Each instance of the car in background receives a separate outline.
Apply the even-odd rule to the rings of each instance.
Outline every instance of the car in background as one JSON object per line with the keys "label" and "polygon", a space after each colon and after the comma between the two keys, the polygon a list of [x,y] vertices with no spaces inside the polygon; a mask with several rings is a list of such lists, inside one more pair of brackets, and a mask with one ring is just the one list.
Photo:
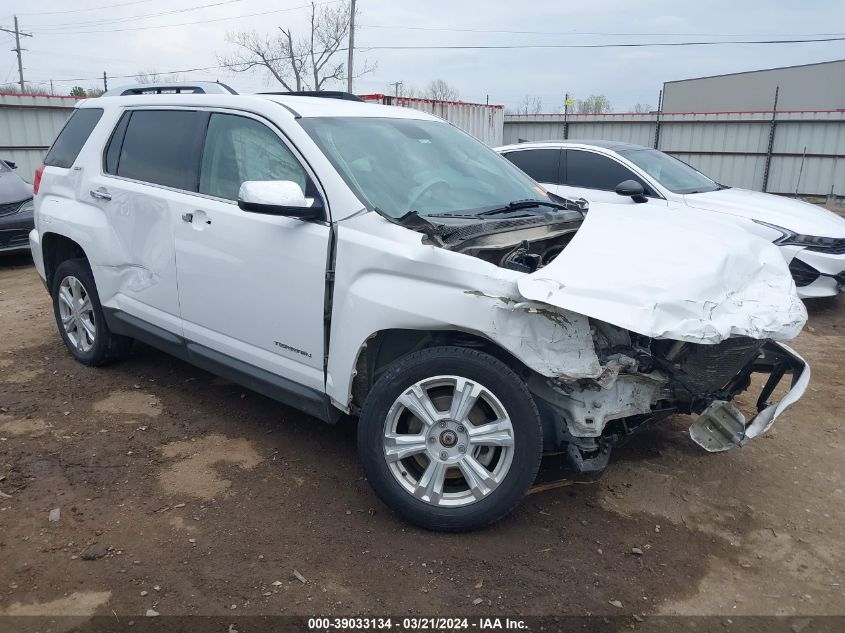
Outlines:
{"label": "car in background", "polygon": [[832,212],[802,201],[775,195],[721,185],[685,163],[661,151],[633,144],[602,140],[530,142],[500,147],[496,150],[550,191],[566,198],[608,203],[649,205],[681,209],[690,208],[720,213],[735,219],[758,235],[777,244],[788,264],[801,298],[832,296],[845,290],[845,219]]}
{"label": "car in background", "polygon": [[0,160],[0,254],[24,252],[30,252],[28,234],[34,228],[33,209],[33,188],[12,171],[17,167],[14,162],[7,160]]}

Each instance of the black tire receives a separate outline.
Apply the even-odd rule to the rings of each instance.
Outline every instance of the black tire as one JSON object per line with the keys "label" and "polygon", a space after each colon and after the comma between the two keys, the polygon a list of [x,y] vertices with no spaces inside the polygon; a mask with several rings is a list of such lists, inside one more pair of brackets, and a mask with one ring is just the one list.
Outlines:
{"label": "black tire", "polygon": [[[366,477],[379,498],[407,521],[430,530],[457,532],[475,530],[493,523],[510,513],[523,498],[535,479],[542,455],[542,431],[540,417],[535,403],[523,380],[505,364],[488,354],[474,349],[444,346],[431,348],[410,354],[394,362],[382,375],[369,393],[360,417],[358,429],[358,450]],[[488,496],[464,506],[446,507],[430,504],[415,497],[400,484],[391,472],[384,454],[385,423],[391,406],[403,392],[419,381],[440,375],[454,375],[478,382],[491,392],[503,405],[513,425],[513,460],[504,478]]]}
{"label": "black tire", "polygon": [[[55,318],[59,332],[67,348],[77,361],[87,366],[99,366],[122,359],[128,355],[132,342],[131,338],[114,334],[109,329],[105,319],[92,272],[86,259],[79,258],[64,261],[58,267],[53,275],[51,292]],[[94,340],[91,348],[83,351],[72,342],[62,323],[59,305],[59,291],[63,280],[69,277],[75,277],[82,285],[91,302],[95,329]]]}

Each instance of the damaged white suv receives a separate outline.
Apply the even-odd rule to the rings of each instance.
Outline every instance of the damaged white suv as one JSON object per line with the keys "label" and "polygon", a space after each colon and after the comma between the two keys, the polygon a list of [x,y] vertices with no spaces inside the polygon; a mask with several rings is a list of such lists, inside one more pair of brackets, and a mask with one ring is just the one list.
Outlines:
{"label": "damaged white suv", "polygon": [[[173,88],[190,94],[140,94],[154,86],[81,102],[35,175],[36,228],[29,237],[36,266],[52,295],[59,332],[77,361],[96,366],[125,355],[132,339],[140,340],[331,423],[348,414],[358,416],[359,457],[377,495],[406,519],[427,528],[456,531],[477,528],[507,515],[533,483],[543,451],[566,451],[578,470],[603,469],[613,446],[644,425],[676,412],[698,415],[689,432],[708,451],[726,450],[764,432],[806,389],[810,370],[799,356],[777,341],[797,336],[807,317],[784,261],[774,245],[730,225],[668,211],[634,215],[616,205],[593,205],[586,217],[578,205],[549,195],[504,158],[450,124],[419,111],[328,98],[282,95],[234,96],[213,85]],[[730,400],[749,387],[753,372],[768,374],[754,416],[748,423]],[[786,373],[792,381],[779,403],[767,402]]]}

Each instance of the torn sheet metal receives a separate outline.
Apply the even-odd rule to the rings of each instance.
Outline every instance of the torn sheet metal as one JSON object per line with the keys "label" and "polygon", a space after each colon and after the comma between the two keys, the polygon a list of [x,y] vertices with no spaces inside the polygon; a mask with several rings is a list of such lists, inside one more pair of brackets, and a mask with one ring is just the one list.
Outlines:
{"label": "torn sheet metal", "polygon": [[583,314],[646,336],[699,343],[717,343],[731,336],[746,336],[758,339],[788,340],[798,335],[808,316],[796,292],[793,280],[777,247],[734,226],[698,212],[661,209],[655,206],[641,212],[626,205],[593,205],[585,221],[566,249],[545,267],[518,280],[518,289],[524,297]]}
{"label": "torn sheet metal", "polygon": [[793,374],[792,387],[779,402],[770,405],[761,411],[747,425],[744,415],[731,403],[719,400],[712,402],[689,428],[690,437],[697,444],[709,452],[722,452],[737,446],[743,446],[749,441],[767,432],[779,416],[802,397],[809,383],[811,371],[805,360],[789,347],[780,343],[772,343],[793,360],[794,367],[801,367],[801,371],[797,375]]}
{"label": "torn sheet metal", "polygon": [[598,378],[605,370],[600,363],[593,344],[590,325],[587,317],[545,305],[523,302],[519,303],[509,297],[493,297],[478,291],[465,292],[487,303],[492,321],[482,334],[503,346],[544,376],[552,376],[567,380],[576,380],[588,378]]}

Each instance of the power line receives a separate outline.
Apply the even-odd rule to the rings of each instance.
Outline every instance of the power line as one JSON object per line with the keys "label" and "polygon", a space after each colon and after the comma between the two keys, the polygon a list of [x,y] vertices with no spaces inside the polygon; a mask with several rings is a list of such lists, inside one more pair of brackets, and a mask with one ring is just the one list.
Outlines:
{"label": "power line", "polygon": [[148,0],[131,0],[133,1],[123,3],[104,5],[95,7],[47,12],[42,11],[30,13],[22,13],[19,15],[53,15],[75,13],[92,11],[97,10],[114,8],[150,2]]}
{"label": "power line", "polygon": [[807,34],[791,33],[660,33],[636,33],[626,32],[622,33],[608,32],[566,31],[542,31],[520,30],[479,29],[436,27],[427,27],[396,25],[383,25],[363,24],[358,27],[393,30],[410,30],[438,32],[480,33],[499,34],[551,35],[558,36],[629,36],[633,37],[648,36],[660,36],[673,37],[677,36],[692,37],[823,37],[843,36],[845,33],[811,33]]}
{"label": "power line", "polygon": [[612,48],[655,47],[713,46],[720,45],[766,45],[845,41],[845,37],[826,37],[828,38],[796,39],[745,40],[701,41],[679,42],[636,42],[614,43],[580,44],[524,44],[502,45],[391,45],[363,47],[359,50],[369,51],[374,50],[496,50],[529,49]]}
{"label": "power line", "polygon": [[[107,33],[148,30],[186,26],[232,20],[292,11],[312,7],[308,4],[282,9],[278,9],[234,16],[171,24],[115,29],[72,31],[46,30],[42,32],[52,35],[75,35],[101,33]],[[328,0],[328,1],[316,3],[317,6],[330,4],[334,4],[343,0]],[[33,32],[39,32],[37,29]]]}
{"label": "power line", "polygon": [[62,30],[78,26],[102,26],[107,24],[141,20],[144,19],[194,11],[246,1],[244,0],[221,0],[217,2],[178,9],[145,14],[76,22],[71,22],[40,24],[35,25],[36,30]]}

